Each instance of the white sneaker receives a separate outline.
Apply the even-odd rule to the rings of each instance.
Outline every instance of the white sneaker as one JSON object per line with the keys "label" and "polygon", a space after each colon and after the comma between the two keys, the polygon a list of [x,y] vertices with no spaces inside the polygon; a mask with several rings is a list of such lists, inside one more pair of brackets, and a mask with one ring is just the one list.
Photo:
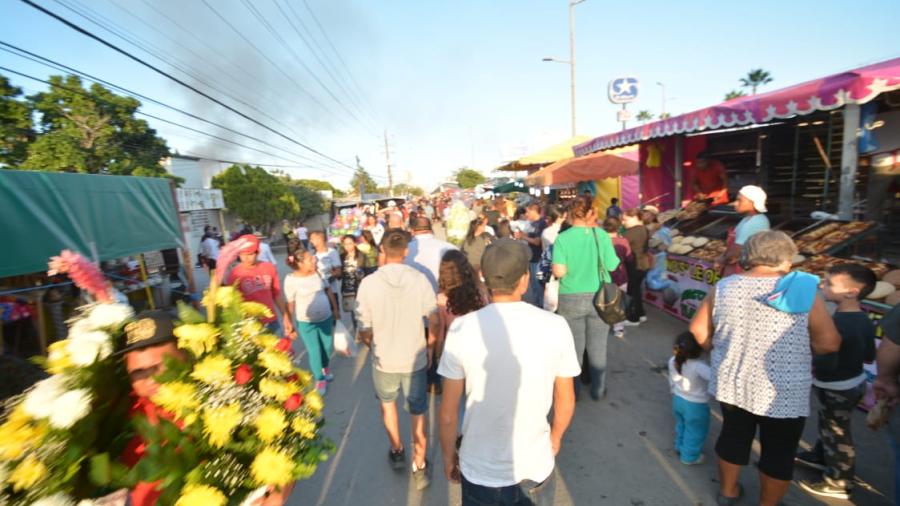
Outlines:
{"label": "white sneaker", "polygon": [[634,321],[627,320],[623,322],[624,327],[625,326],[638,326],[643,322],[639,321],[633,322]]}
{"label": "white sneaker", "polygon": [[647,317],[645,316],[641,316],[639,319],[639,323],[643,323],[647,321]]}

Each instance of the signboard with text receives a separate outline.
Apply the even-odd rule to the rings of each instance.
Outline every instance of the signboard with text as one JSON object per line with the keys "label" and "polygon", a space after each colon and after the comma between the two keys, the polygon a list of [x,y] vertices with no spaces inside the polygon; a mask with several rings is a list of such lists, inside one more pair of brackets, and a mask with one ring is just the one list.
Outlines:
{"label": "signboard with text", "polygon": [[720,278],[720,274],[714,269],[712,264],[701,260],[685,256],[669,255],[666,261],[666,277],[672,282],[670,286],[662,290],[645,290],[645,301],[683,320],[690,320],[712,287]]}
{"label": "signboard with text", "polygon": [[179,211],[183,212],[203,210],[221,209],[225,207],[222,190],[217,189],[176,188],[176,195]]}

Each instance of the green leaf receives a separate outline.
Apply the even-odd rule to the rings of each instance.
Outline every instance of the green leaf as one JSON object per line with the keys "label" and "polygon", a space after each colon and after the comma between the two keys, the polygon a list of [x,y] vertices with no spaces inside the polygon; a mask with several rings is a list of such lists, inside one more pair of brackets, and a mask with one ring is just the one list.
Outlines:
{"label": "green leaf", "polygon": [[90,470],[89,475],[92,483],[98,486],[106,486],[110,484],[113,478],[112,473],[112,468],[110,462],[110,458],[108,453],[102,453],[92,457],[90,460]]}
{"label": "green leaf", "polygon": [[204,323],[206,320],[201,313],[196,310],[191,306],[181,301],[177,302],[178,314],[178,320],[184,324],[195,324]]}

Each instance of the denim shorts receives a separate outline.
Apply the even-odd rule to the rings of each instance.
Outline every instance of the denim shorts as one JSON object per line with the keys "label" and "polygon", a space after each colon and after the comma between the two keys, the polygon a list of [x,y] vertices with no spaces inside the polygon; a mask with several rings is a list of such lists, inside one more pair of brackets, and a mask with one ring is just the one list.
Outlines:
{"label": "denim shorts", "polygon": [[426,368],[410,373],[389,373],[380,371],[373,367],[373,380],[377,399],[384,403],[390,403],[396,401],[402,388],[406,403],[406,410],[413,415],[420,415],[427,412],[428,403],[427,396],[427,373]]}

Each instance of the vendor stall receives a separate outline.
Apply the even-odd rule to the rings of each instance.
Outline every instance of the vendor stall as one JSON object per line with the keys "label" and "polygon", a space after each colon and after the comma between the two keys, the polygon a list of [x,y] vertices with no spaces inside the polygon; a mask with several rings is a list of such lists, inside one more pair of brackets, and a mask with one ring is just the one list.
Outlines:
{"label": "vendor stall", "polygon": [[575,154],[573,151],[573,146],[578,145],[590,140],[590,136],[577,136],[534,153],[530,154],[509,162],[494,169],[497,171],[514,172],[523,171],[530,174],[548,165],[561,160],[572,158]]}
{"label": "vendor stall", "polygon": [[[6,245],[0,252],[0,301],[4,325],[0,329],[0,347],[5,341],[24,348],[23,354],[44,350],[50,341],[61,337],[68,308],[81,305],[70,299],[78,295],[66,277],[48,277],[45,273],[49,258],[66,249],[80,253],[100,263],[114,286],[138,307],[154,307],[165,300],[158,288],[167,284],[172,268],[178,269],[177,253],[173,249],[185,247],[173,192],[169,180],[156,178],[0,170],[0,213],[7,217],[4,228]],[[37,340],[40,346],[30,348],[24,345]]]}

